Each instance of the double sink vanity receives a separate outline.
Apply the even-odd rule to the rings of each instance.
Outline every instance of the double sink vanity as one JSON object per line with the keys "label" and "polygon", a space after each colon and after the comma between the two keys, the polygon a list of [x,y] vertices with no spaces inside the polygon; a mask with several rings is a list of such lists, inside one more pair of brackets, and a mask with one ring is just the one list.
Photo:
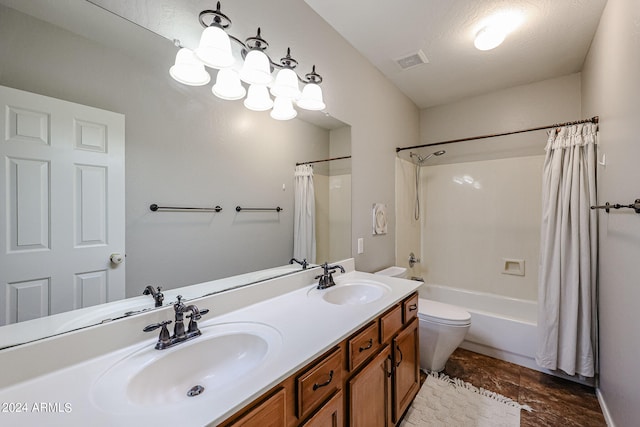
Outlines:
{"label": "double sink vanity", "polygon": [[[189,310],[166,307],[0,351],[3,374],[0,384],[0,425],[25,426],[58,425],[74,426],[185,425],[261,426],[394,425],[399,419],[419,390],[419,370],[417,314],[417,282],[355,271],[351,259],[340,263],[347,271],[335,274],[335,286],[319,290],[317,277],[321,269],[310,269],[187,302]],[[159,350],[162,328],[173,332],[174,324],[183,314],[186,332],[200,331],[199,335]]]}

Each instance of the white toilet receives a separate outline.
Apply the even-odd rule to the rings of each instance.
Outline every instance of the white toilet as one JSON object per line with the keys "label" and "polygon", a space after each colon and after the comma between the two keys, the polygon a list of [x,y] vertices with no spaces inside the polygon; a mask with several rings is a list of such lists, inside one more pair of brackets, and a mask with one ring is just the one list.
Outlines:
{"label": "white toilet", "polygon": [[[435,301],[420,298],[418,307],[420,352],[420,365],[422,370],[439,372],[443,370],[448,359],[455,350],[462,342],[471,324],[471,314],[459,307]],[[406,277],[406,268],[393,266],[375,273],[378,274],[402,278]]]}
{"label": "white toilet", "polygon": [[419,298],[419,314],[420,365],[422,370],[439,372],[443,370],[449,357],[462,342],[471,324],[471,316],[467,311],[459,307],[435,301]]}

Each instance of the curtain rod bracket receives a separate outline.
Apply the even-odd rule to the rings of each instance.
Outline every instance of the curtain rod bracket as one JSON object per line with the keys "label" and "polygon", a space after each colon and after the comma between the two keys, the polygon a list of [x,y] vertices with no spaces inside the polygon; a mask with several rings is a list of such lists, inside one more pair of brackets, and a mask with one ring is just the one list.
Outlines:
{"label": "curtain rod bracket", "polygon": [[608,202],[605,203],[605,205],[595,206],[591,206],[590,209],[604,209],[608,214],[610,211],[610,209],[618,209],[625,208],[634,209],[635,213],[640,214],[640,199],[635,199],[634,203],[626,205],[618,204],[611,204]]}

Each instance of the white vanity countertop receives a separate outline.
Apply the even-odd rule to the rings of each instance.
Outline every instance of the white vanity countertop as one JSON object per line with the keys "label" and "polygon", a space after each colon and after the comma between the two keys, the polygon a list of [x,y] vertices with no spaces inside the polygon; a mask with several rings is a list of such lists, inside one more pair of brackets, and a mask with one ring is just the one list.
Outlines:
{"label": "white vanity countertop", "polygon": [[[63,425],[68,426],[103,426],[174,425],[195,426],[214,425],[221,422],[357,330],[419,287],[421,282],[405,280],[353,271],[335,276],[337,284],[359,280],[369,280],[383,283],[389,286],[389,292],[376,301],[359,305],[333,305],[316,296],[315,284],[215,317],[215,298],[210,300],[214,306],[208,307],[203,303],[198,303],[201,309],[210,308],[211,312],[198,323],[204,336],[159,352],[180,351],[180,347],[204,338],[208,326],[237,322],[257,322],[273,327],[280,333],[281,345],[276,355],[267,358],[264,364],[246,377],[241,377],[238,381],[246,384],[221,393],[205,392],[199,396],[189,398],[173,403],[142,406],[129,404],[123,392],[113,391],[117,410],[107,409],[92,397],[95,383],[104,372],[119,361],[140,349],[154,346],[157,339],[157,330],[149,339],[116,351],[5,388],[0,390],[0,425],[23,426]],[[177,372],[188,367],[174,366]],[[37,357],[47,358],[46,353]],[[2,370],[12,368],[3,365]],[[165,372],[157,372],[161,377]]]}

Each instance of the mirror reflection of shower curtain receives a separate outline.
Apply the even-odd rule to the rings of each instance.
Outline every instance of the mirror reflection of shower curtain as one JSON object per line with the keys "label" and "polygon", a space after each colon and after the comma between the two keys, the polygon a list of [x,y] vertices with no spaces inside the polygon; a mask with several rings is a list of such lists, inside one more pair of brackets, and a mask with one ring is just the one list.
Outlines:
{"label": "mirror reflection of shower curtain", "polygon": [[595,124],[562,127],[558,133],[554,129],[549,136],[543,170],[541,240],[538,295],[538,347],[535,360],[541,367],[554,370],[559,369],[571,375],[579,374],[588,377],[594,377],[597,320],[596,313],[597,218],[597,212],[589,208],[596,203],[596,138],[597,128]]}
{"label": "mirror reflection of shower curtain", "polygon": [[294,238],[293,257],[301,260],[305,259],[310,263],[316,263],[315,211],[315,195],[313,179],[313,169],[311,165],[300,165],[296,167],[294,183]]}

